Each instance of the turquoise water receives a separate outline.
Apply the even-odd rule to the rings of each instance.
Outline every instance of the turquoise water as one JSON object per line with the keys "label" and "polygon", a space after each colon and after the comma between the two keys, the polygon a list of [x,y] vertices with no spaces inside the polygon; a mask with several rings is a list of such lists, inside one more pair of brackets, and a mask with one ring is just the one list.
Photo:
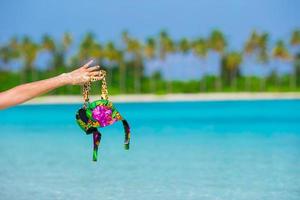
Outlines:
{"label": "turquoise water", "polygon": [[99,162],[92,162],[92,137],[84,135],[74,120],[74,114],[79,105],[63,105],[21,106],[1,111],[0,128],[0,200],[29,199],[48,200],[59,199],[76,199],[149,200],[159,199],[168,200],[199,199],[218,200],[251,200],[255,199],[274,200],[300,200],[300,101],[288,100],[286,101],[250,101],[163,103],[129,103],[116,105],[122,114],[128,118],[132,128],[132,143],[130,151],[123,151],[123,132],[121,123],[102,129],[103,134]]}

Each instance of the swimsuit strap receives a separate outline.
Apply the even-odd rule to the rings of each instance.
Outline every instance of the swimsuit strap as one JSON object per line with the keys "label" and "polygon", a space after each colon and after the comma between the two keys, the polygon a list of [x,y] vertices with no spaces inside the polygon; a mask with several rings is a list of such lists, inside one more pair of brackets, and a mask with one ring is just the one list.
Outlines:
{"label": "swimsuit strap", "polygon": [[98,155],[98,148],[100,145],[101,138],[101,134],[96,128],[93,132],[93,145],[94,143],[93,150],[93,161],[97,161]]}
{"label": "swimsuit strap", "polygon": [[130,128],[128,123],[124,118],[122,121],[124,129],[125,134],[124,147],[127,151],[129,149],[130,141]]}

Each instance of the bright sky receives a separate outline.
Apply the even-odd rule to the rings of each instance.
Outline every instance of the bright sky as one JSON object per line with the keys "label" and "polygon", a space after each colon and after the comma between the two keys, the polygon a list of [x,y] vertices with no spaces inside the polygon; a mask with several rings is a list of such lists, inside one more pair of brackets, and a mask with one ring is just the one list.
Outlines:
{"label": "bright sky", "polygon": [[64,31],[70,31],[74,35],[76,39],[80,39],[88,30],[94,32],[100,41],[112,40],[117,41],[120,37],[121,32],[126,28],[132,35],[142,39],[156,34],[162,29],[167,29],[172,37],[177,38],[184,36],[188,37],[205,36],[214,28],[218,28],[224,32],[229,40],[232,49],[237,49],[241,48],[243,43],[253,29],[270,32],[272,41],[282,38],[287,39],[294,28],[300,27],[300,1],[296,0],[251,0],[246,1],[242,0],[193,0],[111,0],[107,1],[99,0],[49,0],[45,1],[37,0],[12,0],[6,1],[2,0],[0,3],[0,41],[4,41],[11,36],[27,34],[38,40],[43,33],[48,33],[58,38]]}
{"label": "bright sky", "polygon": [[87,31],[91,31],[95,32],[100,40],[116,39],[122,30],[127,29],[134,35],[141,38],[146,36],[155,34],[164,27],[168,30],[173,37],[206,35],[213,28],[219,28],[224,31],[229,38],[233,43],[238,44],[244,40],[252,29],[264,30],[271,32],[274,38],[287,36],[293,28],[300,26],[300,1],[296,0],[253,0],[249,1],[237,0],[158,0],[111,0],[107,1],[99,0],[49,0],[45,1],[37,0],[12,0],[8,1],[0,1],[0,38],[4,39],[13,35],[18,35],[27,34],[39,38],[42,33],[49,33],[53,35],[58,36],[65,31],[69,31],[73,33],[78,37]]}

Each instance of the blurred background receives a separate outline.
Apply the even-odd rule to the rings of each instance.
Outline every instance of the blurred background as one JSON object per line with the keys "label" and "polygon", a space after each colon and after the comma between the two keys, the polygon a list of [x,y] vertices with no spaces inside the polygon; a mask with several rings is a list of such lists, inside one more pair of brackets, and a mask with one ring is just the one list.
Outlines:
{"label": "blurred background", "polygon": [[[232,0],[112,0],[108,1],[96,0],[52,0],[44,1],[38,0],[8,1],[0,0],[0,92],[19,84],[51,77],[77,68],[91,58],[109,72],[107,79],[110,94],[126,94],[119,97],[121,102],[114,104],[131,125],[131,142],[129,152],[123,149],[124,133],[121,123],[101,129],[102,137],[98,162],[92,162],[92,137],[86,135],[75,122],[75,113],[81,106],[81,86],[66,86],[51,92],[51,95],[75,94],[79,96],[58,96],[53,98],[62,99],[64,104],[55,104],[50,97],[45,97],[46,101],[35,104],[18,106],[0,111],[0,200],[63,200],[67,199],[112,200],[200,200],[299,200],[300,194],[300,46],[300,0],[254,0],[250,1]],[[99,84],[93,84],[93,94],[99,94]],[[204,96],[215,96],[210,101],[200,101]],[[249,93],[236,94],[243,92],[269,92],[266,94]],[[167,95],[133,95],[128,94],[173,94]],[[259,100],[264,94],[272,97]],[[150,101],[153,96],[160,102]],[[134,102],[125,102],[132,97]],[[185,93],[180,96],[173,93]],[[226,95],[232,97],[226,100]],[[73,103],[78,98],[78,104]]]}
{"label": "blurred background", "polygon": [[[46,1],[31,0],[21,1],[0,1],[0,90],[4,90],[19,84],[46,78],[77,68],[85,61],[92,58],[105,69],[109,71],[108,82],[111,94],[141,93],[154,93],[158,94],[175,93],[221,92],[244,91],[299,91],[300,85],[300,17],[298,10],[300,3],[296,0],[282,0],[248,1],[228,0],[224,1],[174,0],[155,1],[143,0],[117,1],[119,0],[103,1],[90,0],[85,2],[77,0],[70,0],[60,1],[56,0]],[[79,94],[80,87],[66,87],[55,90],[52,94]]]}

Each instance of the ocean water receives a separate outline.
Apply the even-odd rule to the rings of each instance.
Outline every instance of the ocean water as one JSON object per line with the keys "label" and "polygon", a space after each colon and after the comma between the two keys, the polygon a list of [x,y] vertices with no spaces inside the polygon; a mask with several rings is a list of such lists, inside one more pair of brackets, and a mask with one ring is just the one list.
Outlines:
{"label": "ocean water", "polygon": [[92,163],[92,137],[84,134],[74,121],[74,114],[81,105],[47,105],[21,106],[1,111],[0,127],[0,200],[80,200],[84,199],[127,200],[195,200],[203,199],[212,200],[300,200],[300,100],[276,101],[244,101],[198,102],[150,103],[132,103],[116,104],[117,109],[130,121],[132,133],[131,148],[128,152],[123,149],[123,131],[121,122],[103,129],[99,161]]}

